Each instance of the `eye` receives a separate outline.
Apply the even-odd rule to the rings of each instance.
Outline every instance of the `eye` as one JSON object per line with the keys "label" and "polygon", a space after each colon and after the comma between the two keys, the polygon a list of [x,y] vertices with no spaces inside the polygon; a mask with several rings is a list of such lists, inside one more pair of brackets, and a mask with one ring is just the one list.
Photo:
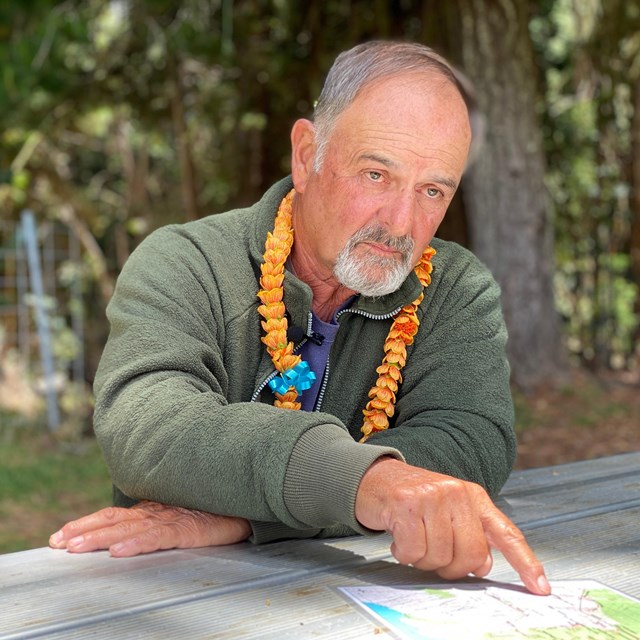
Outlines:
{"label": "eye", "polygon": [[370,170],[366,172],[367,177],[374,182],[381,182],[383,179],[383,175],[380,171]]}
{"label": "eye", "polygon": [[440,196],[441,195],[441,191],[440,190],[436,188],[431,187],[426,189],[425,190],[425,194],[430,198],[436,198]]}

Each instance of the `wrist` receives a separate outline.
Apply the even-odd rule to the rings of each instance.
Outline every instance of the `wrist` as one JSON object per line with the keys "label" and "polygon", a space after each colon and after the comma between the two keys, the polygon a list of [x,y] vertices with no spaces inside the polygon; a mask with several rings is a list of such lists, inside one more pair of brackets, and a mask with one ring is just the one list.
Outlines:
{"label": "wrist", "polygon": [[382,456],[374,461],[363,475],[357,490],[355,504],[355,518],[363,526],[376,531],[385,531],[382,518],[382,507],[387,486],[394,471],[400,465],[407,467],[405,462],[390,456]]}

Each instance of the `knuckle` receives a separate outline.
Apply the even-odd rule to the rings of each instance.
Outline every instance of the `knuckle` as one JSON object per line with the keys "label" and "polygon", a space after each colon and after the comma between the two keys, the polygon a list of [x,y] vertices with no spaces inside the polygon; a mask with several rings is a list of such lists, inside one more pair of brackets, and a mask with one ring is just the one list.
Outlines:
{"label": "knuckle", "polygon": [[68,537],[77,535],[104,526],[109,526],[125,517],[128,510],[115,507],[107,507],[94,513],[65,524],[62,528],[63,533]]}
{"label": "knuckle", "polygon": [[463,499],[467,493],[468,483],[457,478],[449,477],[448,478],[440,480],[436,483],[430,483],[423,488],[424,493],[435,496],[441,499],[456,500]]}
{"label": "knuckle", "polygon": [[480,549],[476,550],[470,552],[467,559],[467,573],[472,573],[482,568],[486,564],[488,555],[488,549],[485,547],[484,549]]}
{"label": "knuckle", "polygon": [[160,526],[156,525],[149,528],[141,535],[149,541],[149,542],[158,543],[163,540],[166,536],[168,528],[164,526]]}
{"label": "knuckle", "polygon": [[393,557],[402,565],[413,565],[417,566],[422,560],[422,555],[414,550],[407,548],[408,547],[394,544],[391,549]]}
{"label": "knuckle", "polygon": [[471,496],[476,500],[480,502],[488,502],[493,505],[493,501],[492,501],[484,487],[479,484],[472,482],[466,483]]}
{"label": "knuckle", "polygon": [[445,550],[441,550],[430,555],[430,563],[433,568],[437,568],[449,566],[453,561],[453,556],[452,552]]}
{"label": "knuckle", "polygon": [[436,568],[436,573],[442,578],[446,580],[457,580],[465,577],[471,573],[472,569],[466,566],[454,565],[452,564],[445,567]]}
{"label": "knuckle", "polygon": [[66,539],[67,537],[73,536],[75,532],[81,530],[81,524],[77,521],[73,521],[65,524],[61,529]]}
{"label": "knuckle", "polygon": [[448,562],[444,562],[437,567],[438,575],[443,578],[454,580],[461,578],[480,570],[487,564],[487,554],[483,554],[471,552],[463,557],[451,557]]}
{"label": "knuckle", "polygon": [[414,568],[424,571],[439,571],[442,566],[443,566],[443,562],[430,556],[426,556],[415,560],[410,563]]}
{"label": "knuckle", "polygon": [[153,526],[142,532],[137,532],[137,534],[127,539],[130,546],[136,550],[136,554],[143,553],[148,553],[162,549],[172,548],[170,542],[167,538],[166,527],[160,526]]}
{"label": "knuckle", "polygon": [[521,530],[517,526],[511,522],[503,524],[503,535],[506,541],[511,544],[518,544],[525,543],[525,537]]}
{"label": "knuckle", "polygon": [[470,501],[470,496],[468,484],[465,482],[456,478],[450,478],[442,483],[439,487],[439,496],[444,500],[449,501],[457,506],[462,505]]}
{"label": "knuckle", "polygon": [[105,508],[98,512],[98,515],[102,517],[108,521],[116,521],[128,516],[129,510],[117,507],[110,506]]}
{"label": "knuckle", "polygon": [[125,520],[114,525],[115,530],[121,539],[125,539],[133,536],[141,529],[139,528],[147,529],[151,524],[149,520]]}
{"label": "knuckle", "polygon": [[398,505],[410,505],[416,502],[420,494],[420,492],[413,486],[395,486],[392,490],[392,503]]}

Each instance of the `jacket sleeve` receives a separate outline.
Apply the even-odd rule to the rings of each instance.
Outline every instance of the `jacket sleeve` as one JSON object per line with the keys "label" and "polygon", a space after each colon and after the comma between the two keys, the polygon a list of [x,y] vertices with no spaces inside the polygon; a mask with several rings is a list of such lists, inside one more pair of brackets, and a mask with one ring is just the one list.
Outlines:
{"label": "jacket sleeve", "polygon": [[402,452],[408,463],[481,484],[493,497],[497,494],[510,474],[515,457],[514,413],[509,382],[510,371],[506,355],[507,334],[500,303],[500,290],[490,273],[471,253],[448,242],[435,260],[433,289],[428,288],[419,312],[421,324],[413,346],[409,348],[407,363],[396,407],[395,427],[369,438],[369,443],[391,446]]}
{"label": "jacket sleeve", "polygon": [[[375,459],[383,455],[400,456],[395,450],[384,447],[367,448],[354,442],[341,422],[328,414],[287,411],[256,402],[228,402],[228,355],[225,351],[226,330],[221,300],[209,262],[188,236],[174,228],[165,228],[146,239],[129,259],[119,279],[107,313],[112,327],[95,380],[96,403],[94,427],[115,486],[132,500],[146,499],[222,514],[240,516],[267,523],[279,523],[298,531],[344,525],[361,530],[354,516],[355,495],[361,476]],[[302,469],[313,447],[317,466],[313,469]]]}

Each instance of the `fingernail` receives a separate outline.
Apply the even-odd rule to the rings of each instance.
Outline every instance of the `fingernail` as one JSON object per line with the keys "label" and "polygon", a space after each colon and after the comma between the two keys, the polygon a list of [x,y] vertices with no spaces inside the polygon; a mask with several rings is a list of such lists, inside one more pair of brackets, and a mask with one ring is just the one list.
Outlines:
{"label": "fingernail", "polygon": [[551,593],[551,588],[547,579],[545,575],[541,575],[537,580],[537,584],[541,592],[546,595],[547,594]]}

